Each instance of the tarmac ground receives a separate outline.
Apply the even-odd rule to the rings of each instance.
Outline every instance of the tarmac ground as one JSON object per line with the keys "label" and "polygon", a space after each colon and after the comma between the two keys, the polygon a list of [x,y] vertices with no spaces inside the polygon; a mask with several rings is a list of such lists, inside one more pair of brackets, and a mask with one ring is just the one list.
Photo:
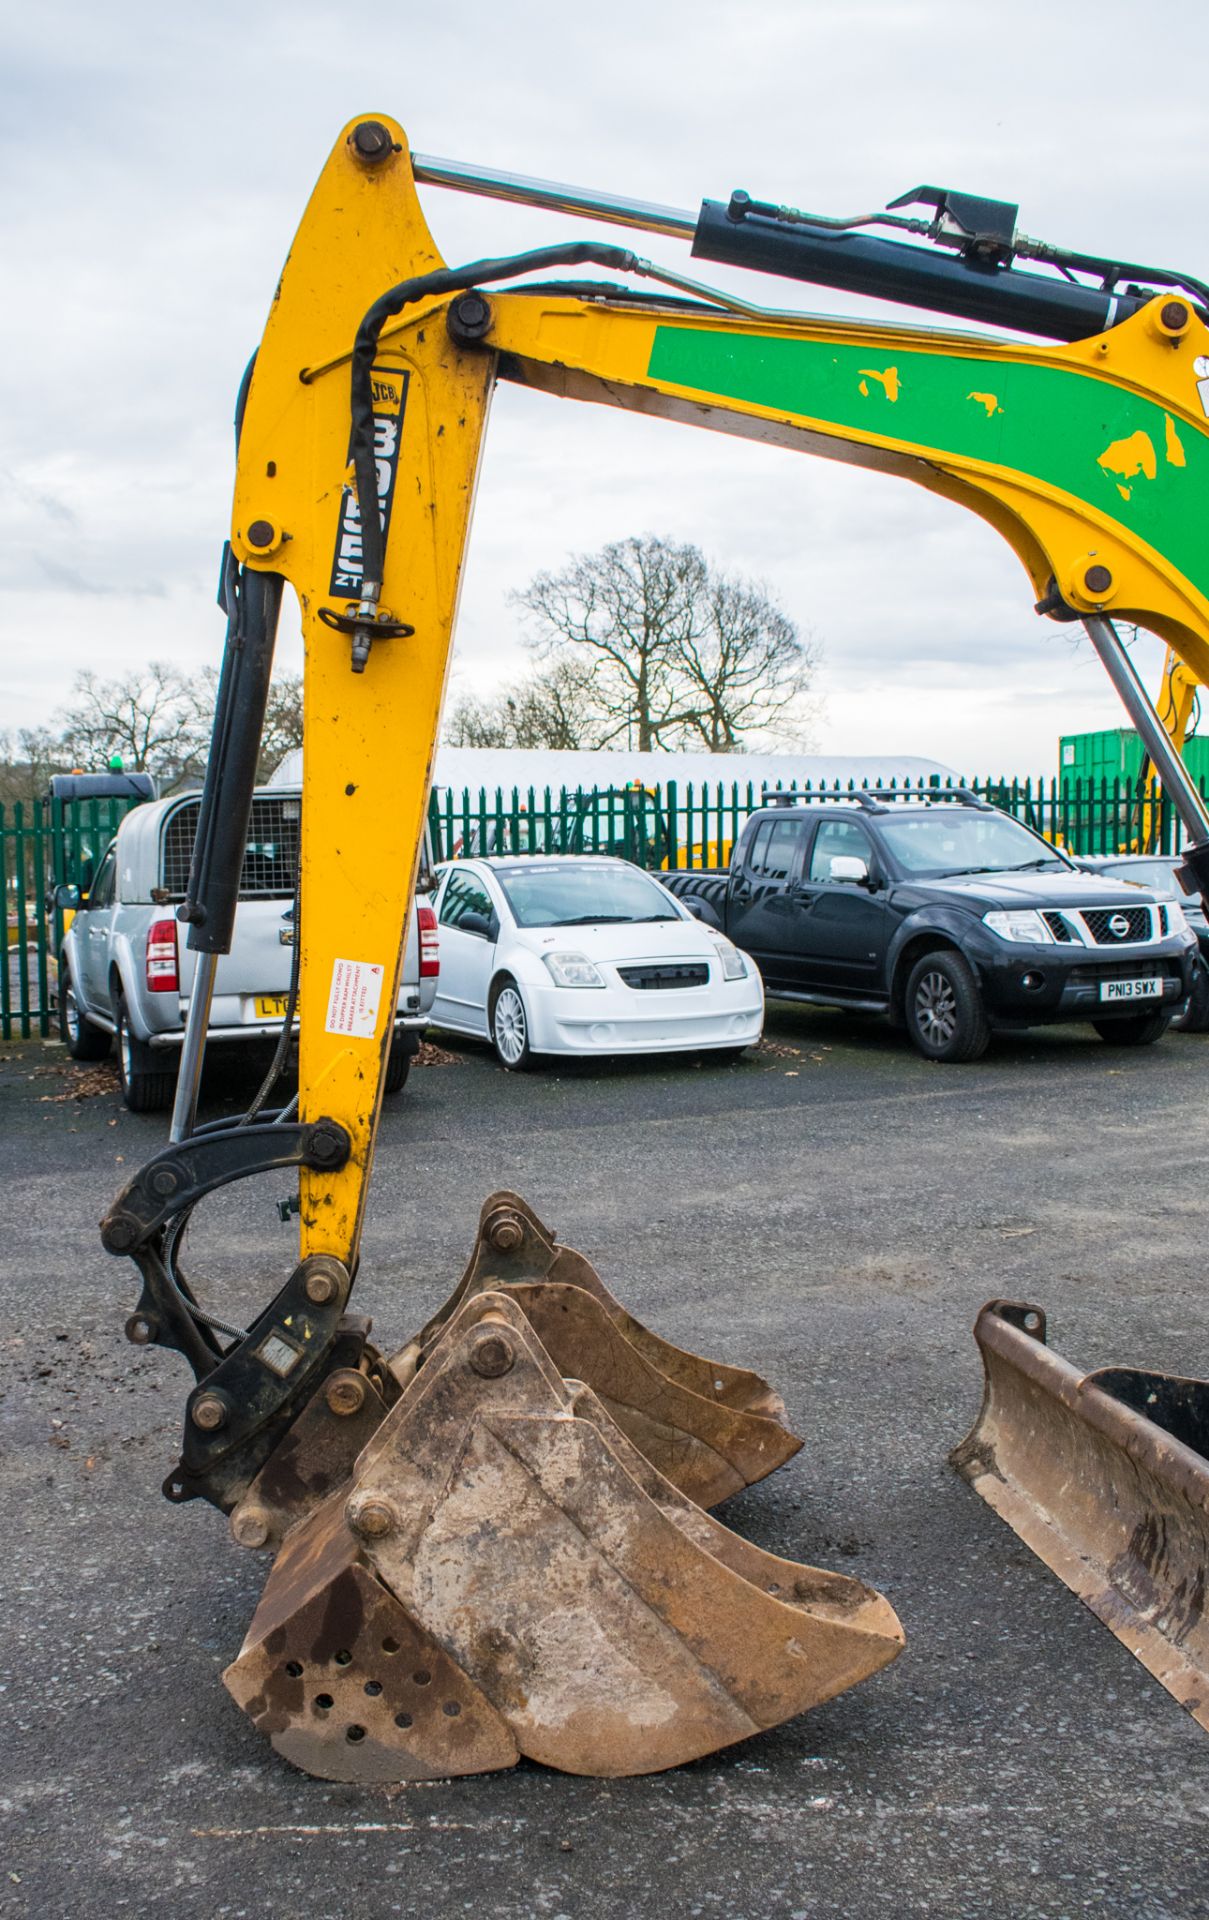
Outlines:
{"label": "tarmac ground", "polygon": [[[1195,1374],[1209,1366],[1202,1166],[1209,1158],[1208,1037],[1171,1035],[1151,1050],[1114,1049],[1078,1027],[999,1037],[983,1062],[955,1069],[927,1065],[881,1023],[777,1004],[761,1051],[735,1066],[667,1059],[507,1076],[474,1044],[414,1073],[382,1125],[355,1304],[389,1349],[418,1328],[460,1275],[487,1191],[515,1187],[644,1322],[676,1342],[757,1369],[777,1385],[805,1447],[785,1469],[723,1508],[725,1522],[770,1551],[856,1574],[888,1595],[905,1625],[908,1647],[890,1669],[810,1715],[680,1771],[612,1782],[564,1777],[524,1763],[511,1773],[394,1789],[329,1786],[294,1772],[257,1734],[220,1685],[258,1598],[264,1562],[236,1548],[212,1508],[168,1506],[158,1486],[175,1462],[187,1374],[175,1355],[129,1347],[121,1329],[136,1297],[134,1269],[102,1253],[95,1223],[118,1187],[165,1138],[165,1118],[125,1114],[110,1070],[77,1069],[53,1046],[10,1044],[0,1064],[6,1231],[0,1262],[0,1913],[87,1919],[164,1912],[185,1920],[310,1920],[338,1916],[761,1920],[1111,1916],[1174,1920],[1209,1914],[1209,1738],[946,1465],[978,1408],[982,1373],[970,1331],[978,1306],[996,1294],[1043,1303],[1053,1345],[1082,1368],[1114,1361]],[[284,1174],[228,1190],[197,1217],[189,1258],[219,1313],[262,1304],[289,1270],[294,1238],[275,1210],[291,1184]],[[255,1082],[229,1056],[208,1071],[207,1111],[235,1111]]]}

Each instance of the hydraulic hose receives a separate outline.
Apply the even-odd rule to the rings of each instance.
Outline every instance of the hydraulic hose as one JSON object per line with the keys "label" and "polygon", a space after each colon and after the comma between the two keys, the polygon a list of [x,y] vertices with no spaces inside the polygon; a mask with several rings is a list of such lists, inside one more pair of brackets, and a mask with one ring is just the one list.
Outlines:
{"label": "hydraulic hose", "polygon": [[518,255],[478,261],[462,268],[444,268],[410,278],[383,293],[368,310],[358,328],[351,363],[351,457],[362,524],[363,600],[376,601],[381,591],[385,554],[385,541],[377,505],[378,492],[374,440],[372,367],[383,325],[409,305],[432,296],[460,292],[481,284],[515,278],[528,272],[563,265],[595,264],[624,272],[639,270],[639,258],[628,250],[602,243],[579,242],[537,249]]}

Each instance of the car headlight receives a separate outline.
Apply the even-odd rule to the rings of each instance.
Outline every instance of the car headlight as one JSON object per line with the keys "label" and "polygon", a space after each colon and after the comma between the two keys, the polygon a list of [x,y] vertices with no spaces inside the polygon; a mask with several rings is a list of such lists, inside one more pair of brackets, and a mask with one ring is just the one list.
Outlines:
{"label": "car headlight", "polygon": [[1175,901],[1166,901],[1165,905],[1169,932],[1174,934],[1187,929],[1189,924],[1182,905]]}
{"label": "car headlight", "polygon": [[1006,941],[1036,943],[1053,943],[1053,936],[1041,913],[1036,910],[990,911],[983,916],[984,925]]}
{"label": "car headlight", "polygon": [[742,953],[726,938],[715,938],[713,942],[722,963],[723,980],[730,981],[746,978],[747,968]]}
{"label": "car headlight", "polygon": [[543,954],[544,963],[556,986],[567,988],[604,988],[606,983],[598,968],[587,956],[577,952]]}

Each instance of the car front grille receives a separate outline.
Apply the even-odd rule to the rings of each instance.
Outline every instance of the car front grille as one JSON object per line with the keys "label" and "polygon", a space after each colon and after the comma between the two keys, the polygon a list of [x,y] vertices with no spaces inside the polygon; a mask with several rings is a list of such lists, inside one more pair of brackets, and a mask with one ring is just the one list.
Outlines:
{"label": "car front grille", "polygon": [[1077,940],[1077,936],[1062,913],[1056,910],[1045,910],[1042,915],[1056,943],[1072,943]]}
{"label": "car front grille", "polygon": [[[1102,909],[1082,910],[1081,918],[1093,943],[1099,945],[1116,945],[1145,942],[1153,937],[1152,910],[1148,907],[1127,907]],[[1121,922],[1126,922],[1125,930],[1118,930]]]}
{"label": "car front grille", "polygon": [[707,986],[709,977],[708,963],[654,964],[618,968],[618,974],[625,985],[636,990],[661,990]]}
{"label": "car front grille", "polygon": [[1068,983],[1076,986],[1093,984],[1114,979],[1148,979],[1158,977],[1165,979],[1180,979],[1179,969],[1173,963],[1160,961],[1126,961],[1115,963],[1090,964],[1074,967],[1066,977]]}

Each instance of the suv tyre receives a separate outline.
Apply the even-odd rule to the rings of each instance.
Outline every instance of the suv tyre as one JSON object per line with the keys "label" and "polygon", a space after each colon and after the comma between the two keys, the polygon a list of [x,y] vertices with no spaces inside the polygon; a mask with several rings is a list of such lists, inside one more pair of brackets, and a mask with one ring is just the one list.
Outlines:
{"label": "suv tyre", "polygon": [[135,1112],[156,1112],[168,1108],[173,1102],[176,1080],[175,1064],[166,1072],[160,1064],[160,1057],[131,1031],[126,1003],[120,993],[115,996],[116,1047],[121,1095],[127,1108]]}
{"label": "suv tyre", "polygon": [[392,1095],[402,1090],[408,1079],[412,1061],[418,1048],[418,1042],[409,1035],[396,1035],[392,1040],[388,1054],[384,1082],[384,1093]]}
{"label": "suv tyre", "polygon": [[112,1042],[112,1036],[104,1030],[94,1025],[80,1009],[67,962],[60,963],[58,998],[58,1021],[61,1038],[69,1054],[74,1060],[92,1062],[104,1060],[108,1056]]}
{"label": "suv tyre", "polygon": [[1154,1044],[1163,1036],[1171,1022],[1171,1016],[1163,1011],[1149,1013],[1110,1020],[1096,1021],[1092,1023],[1095,1030],[1105,1042],[1121,1046],[1138,1047]]}
{"label": "suv tyre", "polygon": [[1184,1011],[1174,1018],[1173,1025],[1179,1030],[1186,1032],[1209,1032],[1209,977],[1202,961],[1196,969],[1195,983]]}
{"label": "suv tyre", "polygon": [[981,1057],[989,1043],[990,1031],[973,968],[957,950],[940,948],[923,956],[910,971],[905,995],[904,1018],[910,1040],[925,1058],[942,1064],[968,1062]]}

